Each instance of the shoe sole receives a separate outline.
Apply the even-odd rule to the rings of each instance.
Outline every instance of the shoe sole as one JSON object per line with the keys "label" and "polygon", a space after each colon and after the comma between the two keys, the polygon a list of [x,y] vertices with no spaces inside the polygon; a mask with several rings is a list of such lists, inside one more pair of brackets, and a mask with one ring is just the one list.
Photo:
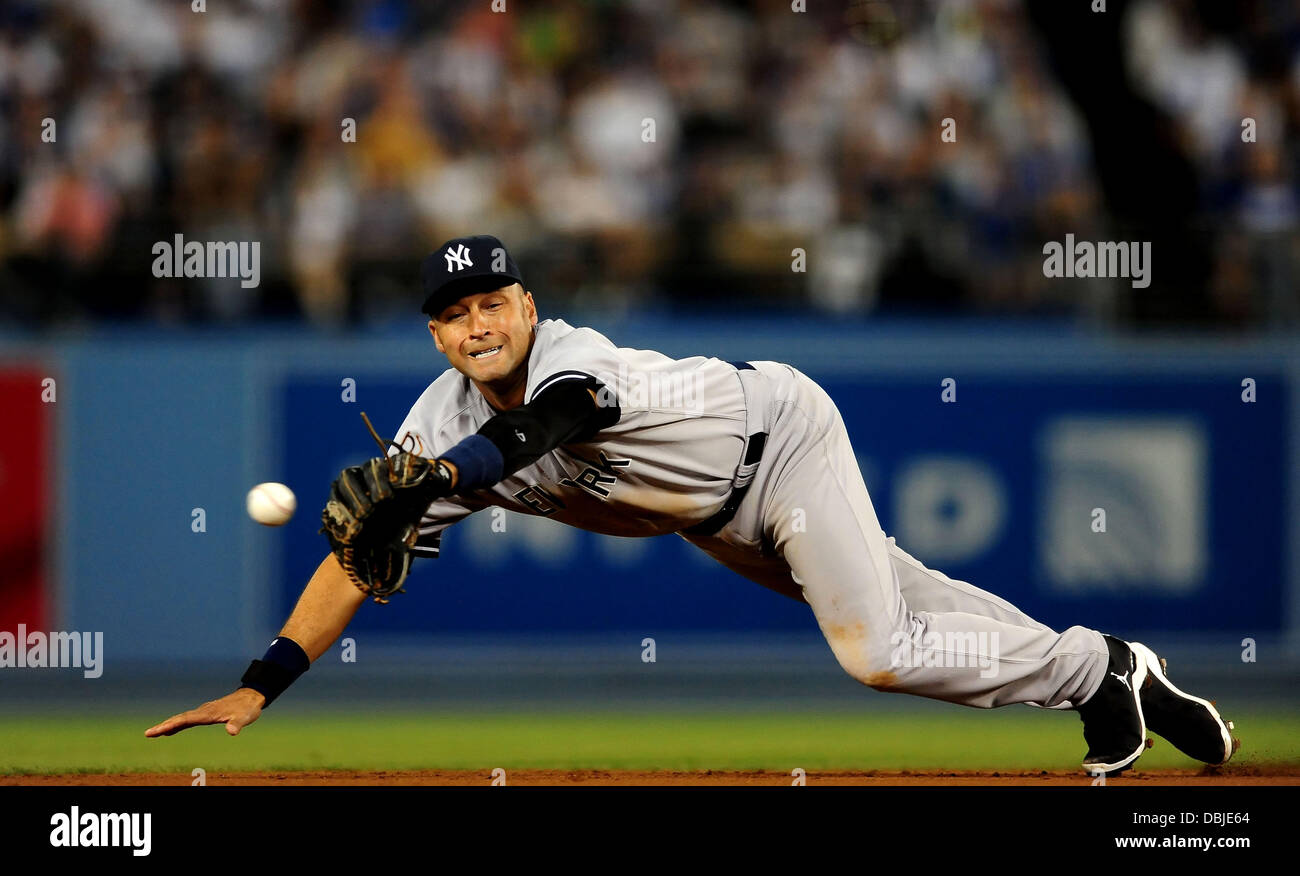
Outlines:
{"label": "shoe sole", "polygon": [[1141,701],[1140,692],[1147,679],[1149,669],[1146,660],[1136,651],[1131,643],[1125,643],[1133,656],[1134,665],[1130,686],[1136,708],[1140,728],[1139,745],[1131,754],[1113,763],[1093,762],[1083,762],[1083,769],[1088,775],[1096,777],[1100,772],[1109,777],[1122,772],[1130,767],[1151,744],[1147,737],[1146,726]]}
{"label": "shoe sole", "polygon": [[1231,733],[1235,728],[1232,722],[1225,721],[1217,711],[1213,703],[1182,691],[1167,678],[1167,661],[1159,656],[1151,649],[1141,643],[1130,643],[1130,647],[1146,665],[1151,683],[1157,681],[1171,694],[1186,702],[1193,703],[1205,711],[1217,726],[1219,732],[1223,755],[1219,760],[1213,760],[1190,753],[1185,749],[1181,739],[1170,738],[1181,735],[1176,733],[1167,735],[1159,730],[1154,731],[1165,737],[1186,755],[1213,765],[1221,765],[1228,762],[1240,746],[1239,740],[1234,739]]}

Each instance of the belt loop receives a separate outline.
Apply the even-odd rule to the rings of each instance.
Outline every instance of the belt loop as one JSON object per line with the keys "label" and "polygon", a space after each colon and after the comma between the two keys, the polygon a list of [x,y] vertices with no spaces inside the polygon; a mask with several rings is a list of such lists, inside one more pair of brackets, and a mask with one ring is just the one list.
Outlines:
{"label": "belt loop", "polygon": [[721,509],[709,518],[682,531],[688,535],[713,536],[734,518],[737,508],[744,498],[758,470],[765,446],[767,435],[764,428],[769,404],[768,386],[764,375],[748,362],[728,362],[737,369],[745,399],[745,445],[742,458],[733,480],[733,488]]}
{"label": "belt loop", "polygon": [[749,363],[739,363],[747,367],[739,368],[737,374],[741,384],[745,402],[745,435],[750,436],[767,431],[768,419],[770,411],[772,390],[768,377]]}

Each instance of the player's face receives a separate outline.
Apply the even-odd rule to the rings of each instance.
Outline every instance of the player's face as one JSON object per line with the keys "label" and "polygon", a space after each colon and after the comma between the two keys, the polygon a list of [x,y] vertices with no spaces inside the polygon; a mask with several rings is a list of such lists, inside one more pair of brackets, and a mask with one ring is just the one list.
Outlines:
{"label": "player's face", "polygon": [[517,283],[490,292],[468,295],[447,307],[429,322],[429,328],[439,351],[445,354],[453,367],[476,382],[491,384],[508,380],[521,368],[525,367],[537,314],[532,296]]}

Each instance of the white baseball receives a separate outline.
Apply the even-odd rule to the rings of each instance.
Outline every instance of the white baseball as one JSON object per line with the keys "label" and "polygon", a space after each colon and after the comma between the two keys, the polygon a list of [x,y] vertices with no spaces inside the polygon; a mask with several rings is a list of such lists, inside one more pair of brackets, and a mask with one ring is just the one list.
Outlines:
{"label": "white baseball", "polygon": [[250,517],[257,522],[269,526],[279,526],[289,521],[296,509],[296,497],[289,487],[281,483],[268,482],[259,484],[250,490],[247,497],[247,510]]}

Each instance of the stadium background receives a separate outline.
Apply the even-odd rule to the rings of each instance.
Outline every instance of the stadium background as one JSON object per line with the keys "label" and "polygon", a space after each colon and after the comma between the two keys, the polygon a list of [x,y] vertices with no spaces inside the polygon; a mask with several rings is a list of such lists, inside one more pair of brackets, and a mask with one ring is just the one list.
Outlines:
{"label": "stadium background", "polygon": [[[423,749],[427,765],[528,763],[540,736],[557,764],[744,765],[789,758],[843,765],[999,765],[1010,721],[1049,742],[1023,756],[1071,764],[1078,723],[1006,709],[991,723],[952,706],[865,691],[839,670],[808,611],[698,558],[683,541],[610,539],[512,515],[499,533],[482,514],[454,528],[390,607],[365,606],[352,626],[356,663],[329,652],[236,748],[205,748],[216,736],[147,743],[136,732],[168,714],[225,692],[274,633],[325,549],[316,513],[338,468],[371,452],[358,411],[391,432],[421,389],[444,368],[417,311],[417,263],[445,237],[491,231],[510,245],[544,316],[596,327],[623,346],[792,363],[826,385],[844,413],[885,530],[925,563],[995,591],[1052,625],[1086,624],[1167,648],[1186,678],[1273,730],[1264,757],[1296,760],[1300,712],[1290,686],[1300,666],[1300,214],[1300,15],[1291,3],[1111,2],[1102,14],[1081,3],[962,2],[732,3],[509,3],[320,2],[161,3],[154,0],[18,1],[0,11],[0,457],[6,505],[0,545],[0,629],[103,631],[104,676],[89,680],[72,670],[0,670],[0,771],[184,766],[194,761],[256,765],[382,764],[377,747],[310,738],[312,722],[367,720],[371,740],[412,712],[438,740]],[[730,755],[731,723],[648,755],[644,738],[603,745],[538,715],[633,716],[693,715],[706,722],[736,712],[805,729],[845,715],[843,748]],[[1152,284],[1044,277],[1041,245],[1065,238],[1152,242]],[[151,245],[174,237],[261,242],[261,283],[153,277]],[[503,755],[441,748],[479,710],[531,729],[532,742]],[[280,531],[256,527],[242,511],[245,490],[264,479],[288,482],[300,499],[299,515]],[[916,733],[967,741],[918,753],[902,738]],[[1107,533],[1092,532],[1092,508],[1107,508]],[[340,139],[343,118],[356,120],[356,143]],[[956,380],[956,403],[941,402],[943,379]],[[956,121],[956,143],[939,139],[945,118]],[[57,120],[55,142],[42,140],[43,118]],[[97,716],[68,730],[70,709]],[[259,755],[258,738],[286,745]]]}

